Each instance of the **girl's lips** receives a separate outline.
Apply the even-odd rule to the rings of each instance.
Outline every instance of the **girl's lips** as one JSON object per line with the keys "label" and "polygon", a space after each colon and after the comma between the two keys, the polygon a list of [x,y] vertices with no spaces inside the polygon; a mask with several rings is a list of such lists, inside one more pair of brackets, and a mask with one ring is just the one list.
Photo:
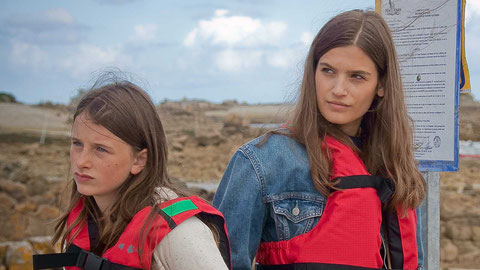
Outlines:
{"label": "girl's lips", "polygon": [[90,180],[94,178],[88,175],[84,174],[75,173],[74,176],[75,180],[79,182],[85,182]]}

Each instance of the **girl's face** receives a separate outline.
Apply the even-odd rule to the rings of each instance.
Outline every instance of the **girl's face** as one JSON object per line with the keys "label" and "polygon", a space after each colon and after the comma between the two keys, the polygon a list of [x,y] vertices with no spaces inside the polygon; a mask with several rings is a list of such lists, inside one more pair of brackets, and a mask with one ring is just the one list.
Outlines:
{"label": "girl's face", "polygon": [[367,112],[376,94],[381,97],[385,94],[383,88],[378,85],[378,73],[374,63],[371,59],[363,50],[356,46],[352,45],[348,46],[334,48],[326,52],[319,60],[315,74],[315,79],[317,102],[318,109],[324,118],[331,123],[336,124],[347,134],[351,136],[356,136],[358,132],[363,116]]}
{"label": "girl's face", "polygon": [[118,194],[118,189],[126,180],[130,174],[138,174],[144,167],[143,150],[139,152],[134,152],[131,146],[102,126],[94,123],[86,117],[82,112],[75,120],[73,127],[70,154],[71,169],[76,183],[78,192],[85,195],[94,197],[99,208],[103,211],[115,201]]}

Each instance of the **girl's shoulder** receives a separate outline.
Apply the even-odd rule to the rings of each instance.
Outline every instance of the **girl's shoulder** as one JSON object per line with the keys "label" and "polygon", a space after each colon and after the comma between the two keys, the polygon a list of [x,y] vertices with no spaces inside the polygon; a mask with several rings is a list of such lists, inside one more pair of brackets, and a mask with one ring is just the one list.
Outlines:
{"label": "girl's shoulder", "polygon": [[172,189],[165,187],[156,187],[154,197],[155,195],[155,200],[157,203],[161,203],[178,198],[179,198],[178,194],[175,193]]}

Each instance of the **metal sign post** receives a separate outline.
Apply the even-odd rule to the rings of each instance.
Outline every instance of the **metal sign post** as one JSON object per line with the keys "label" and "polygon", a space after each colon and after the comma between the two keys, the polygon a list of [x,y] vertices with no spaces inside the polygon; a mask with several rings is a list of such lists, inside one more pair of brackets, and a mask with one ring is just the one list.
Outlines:
{"label": "metal sign post", "polygon": [[398,56],[407,108],[414,125],[415,156],[419,163],[419,169],[423,174],[427,182],[427,197],[420,209],[422,228],[422,239],[424,250],[424,263],[425,269],[432,270],[440,269],[440,171],[458,171],[458,108],[460,79],[466,83],[467,76],[461,74],[462,59],[461,55],[462,27],[462,0],[432,0],[428,1],[408,0],[376,0],[376,11],[384,17],[392,32]]}
{"label": "metal sign post", "polygon": [[427,183],[427,197],[420,207],[422,228],[422,239],[424,250],[424,265],[425,269],[440,269],[440,182],[440,177],[439,172],[422,172]]}

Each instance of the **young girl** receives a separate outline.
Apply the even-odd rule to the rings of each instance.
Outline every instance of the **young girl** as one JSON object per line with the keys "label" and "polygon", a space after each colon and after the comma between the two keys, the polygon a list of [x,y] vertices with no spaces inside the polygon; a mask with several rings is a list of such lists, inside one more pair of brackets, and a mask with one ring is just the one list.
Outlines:
{"label": "young girl", "polygon": [[243,145],[231,159],[214,199],[214,205],[224,214],[231,237],[233,269],[251,269],[252,260],[256,255],[257,269],[416,269],[422,266],[422,252],[415,210],[425,197],[426,187],[424,180],[416,167],[413,153],[412,132],[406,110],[396,53],[390,31],[384,20],[377,13],[354,10],[337,15],[322,28],[314,39],[307,57],[297,106],[289,125]]}
{"label": "young girl", "polygon": [[167,145],[163,127],[155,107],[146,93],[137,86],[127,81],[122,81],[93,89],[79,102],[74,115],[70,152],[71,169],[73,186],[70,204],[56,226],[53,244],[59,240],[66,253],[42,255],[35,255],[34,260],[34,268],[39,269],[65,266],[90,270],[106,269],[226,269],[230,262],[229,245],[221,214],[198,197],[178,197],[181,193],[172,186],[167,175]]}

